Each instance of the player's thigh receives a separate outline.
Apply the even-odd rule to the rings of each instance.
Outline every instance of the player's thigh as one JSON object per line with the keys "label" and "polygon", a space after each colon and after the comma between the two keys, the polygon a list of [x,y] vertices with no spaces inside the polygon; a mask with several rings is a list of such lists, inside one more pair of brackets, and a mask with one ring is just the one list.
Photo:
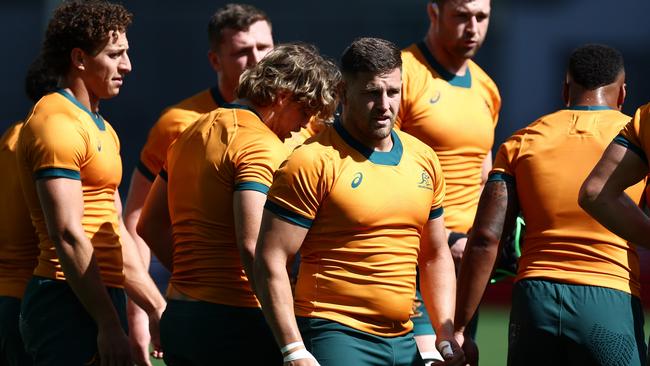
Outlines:
{"label": "player's thigh", "polygon": [[[20,329],[27,352],[33,360],[35,365],[79,365],[92,364],[97,361],[97,326],[67,283],[63,281],[34,277],[28,284],[21,307]],[[123,327],[126,332],[126,298],[123,289],[107,288],[108,293],[118,314]]]}
{"label": "player's thigh", "polygon": [[31,365],[31,360],[27,355],[25,351],[21,336],[19,332],[19,317],[21,300],[14,297],[4,296],[0,296],[0,364],[11,366],[27,366]]}
{"label": "player's thigh", "polygon": [[559,298],[551,286],[544,281],[528,280],[517,281],[513,287],[512,306],[510,315],[508,339],[508,366],[546,365],[565,364],[563,355],[561,339],[558,337],[560,324],[560,309]]}
{"label": "player's thigh", "polygon": [[571,363],[575,365],[627,365],[640,366],[646,364],[647,353],[643,328],[644,321],[642,308],[639,298],[622,291],[597,286],[563,285],[566,289],[564,299],[564,317],[563,333],[568,339],[566,348]]}
{"label": "player's thigh", "polygon": [[217,364],[240,365],[262,364],[267,365],[282,365],[282,357],[260,309],[256,308],[243,308],[205,302],[182,301],[170,300],[161,320],[161,340],[164,351],[165,362],[169,365],[213,365]]}

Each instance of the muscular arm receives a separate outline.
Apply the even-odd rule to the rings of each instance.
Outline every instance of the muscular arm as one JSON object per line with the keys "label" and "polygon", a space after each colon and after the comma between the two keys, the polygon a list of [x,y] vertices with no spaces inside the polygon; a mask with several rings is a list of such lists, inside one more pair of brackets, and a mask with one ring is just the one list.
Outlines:
{"label": "muscular arm", "polygon": [[493,270],[497,257],[499,246],[503,233],[510,233],[514,226],[519,209],[517,195],[514,185],[503,181],[491,181],[486,184],[480,200],[472,231],[470,235],[458,278],[457,300],[455,318],[455,326],[458,333],[464,332],[466,326],[472,318],[480,302]]}
{"label": "muscular arm", "polygon": [[455,302],[456,280],[454,265],[447,242],[443,217],[427,221],[423,229],[418,264],[420,272],[420,290],[428,313],[435,330],[438,344],[442,341],[447,341],[454,344],[455,356],[450,359],[443,355],[449,364],[453,365],[461,361],[463,356],[454,340],[453,334],[454,330],[453,321]]}
{"label": "muscular arm", "polygon": [[120,320],[101,279],[98,263],[94,255],[94,249],[81,224],[84,211],[84,206],[81,181],[63,178],[50,178],[36,180],[36,188],[47,226],[49,237],[53,242],[68,283],[86,310],[97,324],[98,330],[98,347],[100,359],[108,364],[125,365],[130,362],[130,357],[128,342],[126,335],[120,324]]}
{"label": "muscular arm", "polygon": [[164,179],[159,176],[157,176],[150,190],[144,205],[136,228],[139,235],[149,246],[161,263],[171,272],[173,268],[172,259],[173,243],[171,222],[169,212],[167,194],[167,184]]}
{"label": "muscular arm", "polygon": [[244,190],[242,191],[235,191],[233,195],[233,210],[235,227],[236,241],[244,269],[252,289],[255,290],[254,271],[253,267],[254,263],[255,250],[266,200],[266,195],[260,192],[251,190]]}
{"label": "muscular arm", "polygon": [[650,220],[635,203],[625,194],[624,190],[644,178],[648,172],[648,166],[635,152],[615,143],[611,143],[580,189],[578,202],[583,209],[603,225],[614,233],[631,242],[646,247],[650,247]]}
{"label": "muscular arm", "polygon": [[135,243],[145,266],[148,268],[150,259],[150,252],[149,248],[145,242],[137,233],[136,227],[147,195],[153,183],[147,179],[138,169],[134,169],[131,180],[124,210],[124,222],[126,229]]}
{"label": "muscular arm", "polygon": [[254,268],[258,299],[261,303],[267,321],[275,337],[277,343],[281,346],[302,340],[294,314],[293,299],[289,278],[286,268],[287,262],[299,249],[309,229],[285,221],[269,211],[265,210],[263,216],[256,252],[256,259]]}
{"label": "muscular arm", "polygon": [[[144,202],[152,184],[138,169],[134,169],[132,176],[125,206],[124,219],[125,229],[133,240],[141,258],[145,269],[149,268],[150,256],[150,249],[144,241],[137,233],[136,228]],[[150,366],[149,355],[149,344],[151,340],[148,317],[147,313],[136,305],[130,298],[127,304],[129,327],[129,337],[131,341],[134,355],[134,361],[139,365]],[[154,355],[158,357],[159,353],[155,348]]]}
{"label": "muscular arm", "polygon": [[[166,303],[149,274],[147,270],[148,267],[143,262],[135,242],[128,232],[123,220],[119,220],[125,278],[125,289],[130,299],[134,302],[146,312],[149,318],[149,326],[153,344],[156,351],[160,351],[159,323],[161,315],[165,308]],[[118,213],[118,217],[121,217],[121,201],[118,193],[116,191],[115,198],[115,202]]]}

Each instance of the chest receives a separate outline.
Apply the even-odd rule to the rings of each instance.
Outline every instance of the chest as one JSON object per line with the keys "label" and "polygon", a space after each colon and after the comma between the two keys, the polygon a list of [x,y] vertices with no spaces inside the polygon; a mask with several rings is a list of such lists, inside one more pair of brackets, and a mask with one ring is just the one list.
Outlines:
{"label": "chest", "polygon": [[115,188],[119,185],[122,175],[122,163],[116,138],[109,129],[103,130],[96,129],[89,129],[86,151],[87,155],[82,164],[80,172],[83,185],[90,188],[95,188],[108,187]]}
{"label": "chest", "polygon": [[437,79],[427,85],[425,97],[420,100],[411,117],[404,121],[403,130],[417,137],[424,142],[438,150],[452,150],[460,148],[474,147],[486,151],[491,148],[494,138],[494,122],[490,106],[487,100],[479,91],[477,87],[469,88],[454,86],[443,80]]}
{"label": "chest", "polygon": [[360,229],[374,227],[394,228],[404,226],[419,228],[427,221],[434,197],[434,175],[429,166],[424,162],[404,156],[398,165],[394,166],[373,164],[368,161],[361,163],[348,158],[336,172],[331,189],[320,208],[318,216],[328,221],[343,223],[351,229],[356,228]]}

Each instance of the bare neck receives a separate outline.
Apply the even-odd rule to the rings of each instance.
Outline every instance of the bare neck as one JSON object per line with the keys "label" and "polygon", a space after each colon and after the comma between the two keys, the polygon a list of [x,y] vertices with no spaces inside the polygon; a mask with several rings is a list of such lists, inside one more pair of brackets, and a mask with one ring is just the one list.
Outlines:
{"label": "bare neck", "polygon": [[86,85],[81,78],[70,75],[64,78],[62,84],[61,82],[61,87],[67,91],[82,105],[92,112],[97,113],[99,108],[99,98],[93,95],[88,89]]}
{"label": "bare neck", "polygon": [[424,42],[427,48],[437,62],[447,71],[452,74],[459,76],[465,76],[469,59],[455,57],[440,46],[438,42],[436,42],[431,30],[430,30],[425,37]]}

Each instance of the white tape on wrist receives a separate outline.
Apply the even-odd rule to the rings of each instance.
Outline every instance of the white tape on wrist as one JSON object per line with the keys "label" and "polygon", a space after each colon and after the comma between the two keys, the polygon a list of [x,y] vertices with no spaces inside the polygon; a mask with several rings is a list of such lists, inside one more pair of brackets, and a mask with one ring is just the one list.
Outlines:
{"label": "white tape on wrist", "polygon": [[438,349],[440,353],[444,358],[453,357],[454,353],[450,342],[448,341],[442,341],[438,343],[437,348]]}
{"label": "white tape on wrist", "polygon": [[304,348],[304,343],[301,341],[296,341],[298,342],[293,342],[286,345],[280,349],[280,352],[283,354],[290,350],[299,346],[303,346]]}
{"label": "white tape on wrist", "polygon": [[320,365],[316,360],[312,354],[308,351],[303,348],[284,356],[283,363],[294,361],[300,359],[309,359],[313,360],[316,365],[321,366]]}

